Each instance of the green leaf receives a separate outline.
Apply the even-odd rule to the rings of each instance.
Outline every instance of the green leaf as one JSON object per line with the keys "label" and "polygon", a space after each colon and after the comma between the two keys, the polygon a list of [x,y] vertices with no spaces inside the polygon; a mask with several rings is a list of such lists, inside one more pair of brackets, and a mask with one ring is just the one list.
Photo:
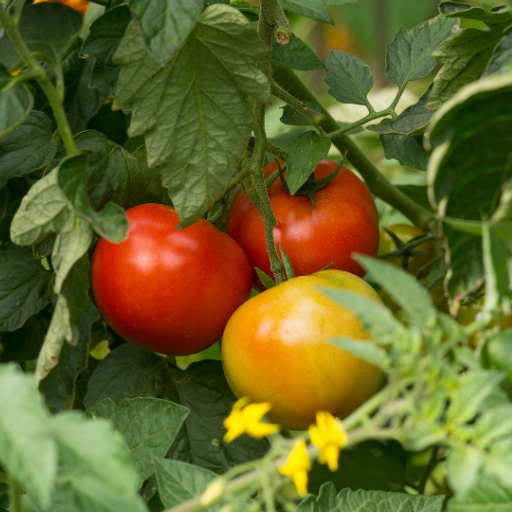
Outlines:
{"label": "green leaf", "polygon": [[288,150],[287,157],[287,174],[286,178],[291,195],[294,195],[307,180],[309,176],[313,173],[318,163],[327,157],[332,142],[327,138],[320,135],[314,131],[307,131],[294,139]]}
{"label": "green leaf", "polygon": [[82,44],[80,56],[83,58],[95,58],[94,65],[90,76],[89,87],[113,87],[117,81],[120,69],[118,65],[113,62],[112,58],[115,53],[126,30],[128,25],[132,19],[129,9],[126,5],[121,5],[107,11],[93,22],[90,28],[90,32],[87,38]]}
{"label": "green leaf", "polygon": [[428,101],[431,89],[429,89],[423,95],[417,103],[407,108],[394,119],[385,119],[378,124],[370,125],[366,126],[366,129],[380,134],[388,134],[401,135],[418,136],[423,135],[434,113],[427,106]]}
{"label": "green leaf", "polygon": [[93,418],[99,417],[109,419],[124,437],[132,460],[135,464],[139,472],[141,483],[154,473],[153,457],[165,457],[170,447],[189,413],[187,408],[167,401],[154,398],[142,398],[124,399],[118,407],[110,399],[106,398],[91,408],[86,412]]}
{"label": "green leaf", "polygon": [[459,498],[465,499],[469,491],[473,488],[476,483],[483,464],[482,453],[471,446],[464,446],[460,447],[451,447],[448,456],[447,461],[448,481],[451,487]]}
{"label": "green leaf", "polygon": [[305,43],[299,38],[292,34],[291,42],[287,45],[280,45],[273,37],[271,46],[272,54],[271,65],[274,67],[285,67],[298,70],[304,70],[325,69],[325,65],[321,62],[316,53],[309,45]]}
{"label": "green leaf", "polygon": [[100,364],[91,377],[84,401],[87,408],[91,407],[105,398],[109,398],[119,405],[124,398],[141,397],[153,397],[169,400],[191,409],[184,426],[172,446],[170,452],[172,458],[189,462],[203,467],[220,466],[225,472],[234,465],[260,458],[268,450],[269,444],[265,439],[258,440],[243,436],[228,444],[222,439],[226,431],[222,423],[224,419],[230,412],[235,399],[225,379],[220,361],[206,360],[191,364],[184,372],[158,355],[128,343],[112,351]]}
{"label": "green leaf", "polygon": [[4,137],[12,131],[25,120],[33,106],[34,101],[32,95],[26,85],[22,82],[17,82],[0,63],[0,138]]}
{"label": "green leaf", "polygon": [[423,136],[416,137],[405,135],[387,134],[389,135],[379,135],[379,139],[383,147],[386,159],[396,159],[401,165],[417,170],[426,171],[428,166],[429,155],[423,147]]}
{"label": "green leaf", "polygon": [[130,8],[135,15],[136,22],[139,27],[145,44],[152,58],[164,65],[175,53],[187,38],[194,27],[201,13],[203,5],[203,0],[129,0]]}
{"label": "green leaf", "polygon": [[51,287],[51,272],[45,271],[40,262],[33,259],[31,249],[22,249],[11,244],[6,250],[0,251],[0,266],[2,270],[0,274],[0,331],[14,331],[22,326],[28,318],[42,310],[49,302],[52,296]]}
{"label": "green leaf", "polygon": [[428,104],[429,109],[438,110],[441,105],[451,98],[464,86],[479,79],[486,69],[488,64],[492,57],[494,50],[501,38],[504,26],[499,26],[489,31],[485,31],[470,28],[457,32],[441,44],[432,56],[436,61],[445,64],[435,77],[433,87]]}
{"label": "green leaf", "polygon": [[370,341],[355,340],[348,337],[334,337],[329,339],[330,343],[344,350],[352,355],[378,367],[385,372],[389,371],[390,364],[390,360],[385,350]]}
{"label": "green leaf", "polygon": [[325,0],[280,0],[280,3],[283,9],[296,13],[308,18],[332,24],[334,24],[332,17],[329,12]]}
{"label": "green leaf", "polygon": [[126,239],[128,235],[128,221],[124,209],[115,203],[107,202],[101,212],[97,212],[92,209],[87,195],[86,186],[86,178],[88,167],[87,158],[87,154],[80,154],[75,156],[69,157],[62,161],[58,169],[58,183],[63,193],[67,198],[74,213],[90,223],[95,230],[103,237],[112,242],[118,243]]}
{"label": "green leaf", "polygon": [[336,488],[333,482],[329,481],[320,486],[318,497],[310,495],[301,502],[298,507],[298,512],[318,512],[335,510],[336,506]]}
{"label": "green leaf", "polygon": [[0,437],[0,462],[11,475],[33,496],[44,505],[48,505],[54,484],[57,471],[57,448],[53,440],[51,431],[48,427],[48,418],[40,396],[34,389],[32,376],[24,374],[13,365],[0,365]]}
{"label": "green leaf", "polygon": [[386,290],[397,304],[416,322],[421,326],[426,327],[433,327],[436,317],[436,311],[431,301],[427,291],[414,277],[402,269],[385,262],[359,255],[357,259],[370,274],[373,280]]}
{"label": "green leaf", "polygon": [[130,460],[123,437],[113,429],[111,423],[103,419],[89,420],[77,412],[67,412],[53,417],[50,426],[59,445],[60,463],[59,480],[51,507],[45,508],[45,512],[79,512],[84,510],[112,512],[146,512],[147,510],[137,491],[139,481],[137,472]]}
{"label": "green leaf", "polygon": [[344,5],[348,3],[354,3],[360,1],[358,0],[326,0],[326,4],[329,6],[333,6]]}
{"label": "green leaf", "polygon": [[325,81],[330,87],[329,92],[335,99],[342,103],[362,105],[369,105],[367,95],[373,87],[374,82],[372,73],[370,67],[360,59],[342,51],[335,50],[331,50],[326,63],[328,69]]}
{"label": "green leaf", "polygon": [[9,179],[23,176],[38,170],[48,164],[53,157],[57,149],[52,143],[54,129],[51,121],[44,113],[37,111],[31,111],[25,121],[0,141],[0,167],[2,171],[0,178],[0,187],[4,185]]}
{"label": "green leaf", "polygon": [[[35,54],[38,59],[46,62],[53,68],[58,68],[60,59],[82,30],[83,20],[82,15],[69,7],[56,3],[40,3],[24,6],[18,29],[23,40],[29,49]],[[24,63],[5,33],[0,40],[0,61],[11,71],[18,69]]]}
{"label": "green leaf", "polygon": [[482,7],[473,7],[463,3],[452,1],[442,2],[439,6],[439,11],[441,15],[449,17],[455,17],[480,21],[491,27],[512,21],[512,15],[509,9],[504,5],[488,10]]}
{"label": "green leaf", "polygon": [[[311,125],[310,121],[299,112],[288,105],[283,108],[283,113],[280,120],[283,124],[300,126],[303,125]],[[306,101],[302,103],[316,112],[321,113],[321,107],[316,104],[317,103]]]}
{"label": "green leaf", "polygon": [[395,185],[397,188],[411,199],[427,210],[433,212],[432,206],[431,206],[428,198],[427,187],[426,185]]}
{"label": "green leaf", "polygon": [[495,48],[492,56],[487,67],[487,74],[505,73],[511,71],[512,71],[512,25],[504,33],[503,37]]}
{"label": "green leaf", "polygon": [[486,350],[490,360],[495,368],[506,373],[509,381],[512,382],[512,329],[507,329],[494,335],[489,341],[486,346]]}
{"label": "green leaf", "polygon": [[424,78],[433,70],[436,64],[431,55],[436,49],[453,31],[458,21],[443,17],[438,17],[433,20],[422,22],[408,31],[402,28],[398,30],[392,43],[388,44],[386,56],[386,75],[387,79],[400,87],[408,82]]}
{"label": "green leaf", "polygon": [[180,216],[181,227],[186,227],[201,217],[207,209],[222,196],[249,139],[252,130],[253,118],[247,94],[261,101],[269,101],[270,87],[267,79],[257,67],[256,62],[268,58],[268,48],[259,40],[253,27],[238,10],[224,5],[213,5],[205,10],[185,43],[164,68],[149,59],[135,26],[129,26],[113,61],[125,64],[119,75],[114,108],[118,108],[132,104],[130,136],[145,134],[147,152],[150,166],[166,163],[162,168],[163,182]]}
{"label": "green leaf", "polygon": [[512,429],[512,404],[506,403],[493,407],[480,416],[477,420],[475,426],[475,444],[482,449],[487,449],[493,443],[498,440],[509,436]]}
{"label": "green leaf", "polygon": [[272,288],[276,286],[276,284],[271,277],[261,270],[259,268],[255,267],[256,272],[261,282],[266,289],[268,289]]}

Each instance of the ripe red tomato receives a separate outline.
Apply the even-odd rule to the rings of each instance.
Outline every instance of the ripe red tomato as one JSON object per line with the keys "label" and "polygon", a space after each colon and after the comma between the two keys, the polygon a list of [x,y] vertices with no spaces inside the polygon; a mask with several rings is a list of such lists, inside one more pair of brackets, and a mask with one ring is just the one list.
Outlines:
{"label": "ripe red tomato", "polygon": [[[350,170],[343,167],[335,178],[326,186],[316,193],[316,204],[313,210],[311,200],[305,196],[292,196],[285,191],[280,180],[276,180],[269,188],[270,201],[279,225],[273,230],[276,243],[280,243],[291,261],[296,276],[309,275],[322,269],[334,262],[330,268],[347,271],[359,276],[364,276],[365,270],[350,256],[355,253],[377,256],[379,239],[378,216],[374,200],[366,185]],[[244,191],[240,191],[236,196],[229,211],[226,232],[238,242],[247,255],[252,267],[254,284],[261,288],[261,283],[254,268],[256,267],[272,277],[265,239],[264,218]],[[334,171],[339,164],[324,159],[315,169],[315,176],[317,180],[324,178]],[[264,168],[265,179],[277,169],[277,163],[273,162]]]}
{"label": "ripe red tomato", "polygon": [[350,291],[380,302],[379,296],[371,286],[360,278],[350,273],[336,270],[326,270],[310,276],[297,277],[274,287],[248,300],[231,317],[224,332],[222,344],[222,361],[228,383],[237,397],[248,396],[252,402],[269,402],[272,407],[267,416],[269,420],[289,429],[297,430],[306,429],[314,422],[317,411],[325,411],[341,416],[349,414],[375,393],[383,381],[383,373],[375,366],[329,343],[330,337],[347,336],[357,340],[367,340],[371,337],[362,327],[354,313],[337,304],[322,293],[321,288]]}
{"label": "ripe red tomato", "polygon": [[220,339],[224,328],[232,313],[249,297],[251,289],[251,272],[247,257],[235,241],[202,219],[186,229],[174,230],[180,221],[174,208],[157,204],[143,204],[128,210],[129,232],[127,240],[116,245],[102,238],[98,243],[92,262],[92,288],[99,311],[115,332],[128,341],[150,350],[169,355],[186,355],[204,350]]}

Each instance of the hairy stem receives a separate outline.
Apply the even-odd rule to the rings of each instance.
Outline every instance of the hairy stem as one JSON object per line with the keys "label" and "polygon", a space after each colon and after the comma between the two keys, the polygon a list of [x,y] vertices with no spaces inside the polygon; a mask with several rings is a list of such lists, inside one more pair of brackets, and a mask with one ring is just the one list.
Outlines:
{"label": "hairy stem", "polygon": [[38,82],[48,98],[60,130],[61,135],[67,151],[70,156],[78,153],[73,138],[72,132],[57,90],[49,80],[45,71],[35,58],[21,37],[17,28],[7,13],[3,5],[0,3],[0,22],[4,28],[11,42],[29,69],[37,75]]}
{"label": "hairy stem", "polygon": [[[423,229],[427,228],[432,215],[427,211],[409,198],[389,182],[363,153],[360,149],[348,135],[342,134],[333,139],[333,144],[343,153],[348,152],[347,158],[363,177],[371,192],[402,213],[411,220],[414,224]],[[295,74],[292,70],[284,68],[275,68],[274,79],[293,95],[305,101],[314,102],[321,106],[316,98]],[[326,117],[323,127],[329,132],[333,132],[339,129],[339,125],[322,106],[322,112]]]}

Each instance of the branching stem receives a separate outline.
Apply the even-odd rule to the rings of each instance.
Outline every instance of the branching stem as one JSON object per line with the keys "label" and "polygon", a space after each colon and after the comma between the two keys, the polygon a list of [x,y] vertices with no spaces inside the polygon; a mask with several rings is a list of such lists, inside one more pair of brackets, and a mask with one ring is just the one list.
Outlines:
{"label": "branching stem", "polygon": [[334,131],[326,134],[326,138],[327,137],[332,140],[356,128],[374,120],[391,115],[394,109],[389,108],[382,111],[370,113],[363,118],[349,125]]}

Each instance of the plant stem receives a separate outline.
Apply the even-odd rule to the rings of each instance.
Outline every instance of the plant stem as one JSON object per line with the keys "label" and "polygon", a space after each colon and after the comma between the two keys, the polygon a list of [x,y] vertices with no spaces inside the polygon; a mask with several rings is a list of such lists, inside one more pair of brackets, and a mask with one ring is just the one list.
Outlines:
{"label": "plant stem", "polygon": [[[427,228],[430,220],[434,217],[430,213],[409,198],[389,182],[363,153],[360,149],[348,135],[342,134],[333,139],[333,143],[343,154],[348,151],[347,158],[364,178],[371,192],[402,213],[411,220],[414,224],[423,229]],[[293,95],[305,101],[314,102],[321,106],[316,98],[295,74],[292,70],[284,68],[275,68],[274,79]],[[339,125],[322,106],[322,112],[326,117],[323,127],[329,131],[339,130]]]}
{"label": "plant stem", "polygon": [[438,462],[437,456],[438,454],[438,446],[434,446],[432,449],[431,455],[428,463],[424,473],[419,484],[418,489],[419,494],[425,494],[425,488],[431,473],[434,469]]}
{"label": "plant stem", "polygon": [[9,480],[12,503],[11,508],[12,512],[22,512],[21,496],[21,492],[19,486],[13,478],[10,478]]}
{"label": "plant stem", "polygon": [[7,13],[3,5],[0,3],[0,22],[4,28],[11,42],[29,69],[38,76],[38,82],[48,98],[61,133],[62,139],[69,155],[73,155],[78,154],[73,138],[72,132],[62,104],[57,91],[53,84],[49,81],[46,72],[38,62],[19,34],[18,28],[14,25],[13,21]]}
{"label": "plant stem", "polygon": [[15,11],[13,15],[13,25],[17,27],[19,23],[24,5],[25,4],[25,0],[18,0],[18,2],[16,5]]}
{"label": "plant stem", "polygon": [[287,152],[285,150],[274,144],[269,142],[268,144],[267,151],[278,158],[282,160],[286,159]]}
{"label": "plant stem", "polygon": [[329,139],[333,139],[342,135],[349,132],[354,129],[373,120],[390,115],[391,115],[393,109],[389,108],[379,112],[369,113],[368,115],[361,119],[343,128],[341,128],[333,132],[327,133],[326,135]]}

